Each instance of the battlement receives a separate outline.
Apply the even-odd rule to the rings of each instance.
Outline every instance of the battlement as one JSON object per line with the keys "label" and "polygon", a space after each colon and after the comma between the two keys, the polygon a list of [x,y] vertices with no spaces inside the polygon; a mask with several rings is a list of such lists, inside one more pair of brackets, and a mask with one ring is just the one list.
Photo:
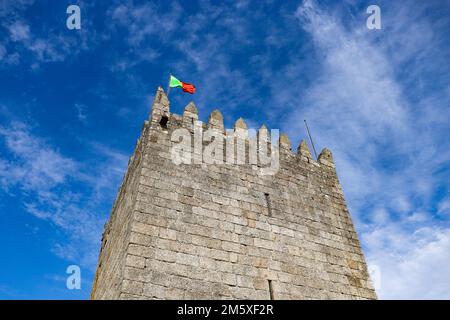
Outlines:
{"label": "battlement", "polygon": [[289,138],[284,134],[274,135],[274,131],[263,126],[252,134],[242,117],[237,120],[232,129],[226,130],[221,112],[215,109],[209,116],[207,123],[199,122],[198,111],[193,102],[187,105],[182,116],[170,113],[170,101],[159,87],[154,100],[149,119],[145,122],[104,231],[96,275],[91,295],[92,299],[374,299],[376,295],[371,285],[364,257],[338,179],[331,152],[325,148],[315,161],[304,140],[293,153]]}
{"label": "battlement", "polygon": [[[195,127],[198,126],[202,132],[209,130],[213,130],[222,135],[225,140],[230,136],[239,137],[245,140],[247,159],[250,158],[248,149],[255,144],[255,151],[259,147],[258,142],[258,138],[262,138],[260,142],[266,142],[268,151],[275,147],[279,153],[280,158],[285,161],[300,161],[329,170],[329,168],[335,168],[332,154],[330,150],[326,148],[322,149],[316,161],[313,157],[306,141],[302,139],[294,153],[293,151],[289,137],[284,133],[277,132],[277,137],[276,141],[272,138],[270,129],[263,125],[258,129],[249,129],[244,119],[240,118],[236,120],[233,129],[225,129],[223,116],[220,110],[216,109],[210,113],[207,122],[203,122],[199,119],[198,110],[193,101],[186,106],[182,115],[176,114],[170,112],[170,101],[160,86],[156,93],[152,106],[150,114],[150,128],[154,130],[159,130],[170,134],[175,130],[182,128],[187,129],[193,136]],[[206,145],[209,141],[203,139],[203,144]],[[226,155],[226,142],[223,150]]]}

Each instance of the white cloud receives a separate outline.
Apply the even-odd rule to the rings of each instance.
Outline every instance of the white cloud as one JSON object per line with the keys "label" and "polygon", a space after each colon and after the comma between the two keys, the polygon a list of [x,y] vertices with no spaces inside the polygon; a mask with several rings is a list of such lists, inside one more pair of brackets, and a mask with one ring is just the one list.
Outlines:
{"label": "white cloud", "polygon": [[377,265],[380,269],[381,275],[381,281],[378,293],[379,297],[385,299],[450,299],[450,274],[448,270],[448,264],[450,260],[450,229],[428,228],[417,229],[414,233],[407,232],[396,225],[390,224],[381,229],[375,229],[364,234],[363,238],[371,247],[367,259],[369,264]]}
{"label": "white cloud", "polygon": [[371,218],[373,223],[379,225],[379,224],[383,224],[389,221],[390,218],[389,215],[388,211],[384,208],[377,208],[372,214]]}
{"label": "white cloud", "polygon": [[419,223],[427,221],[430,217],[430,215],[425,212],[421,211],[416,211],[418,212],[415,212],[405,218],[406,220],[407,221],[415,223]]}
{"label": "white cloud", "polygon": [[21,14],[19,13],[31,5],[36,1],[34,0],[3,0],[0,6],[0,18],[4,19],[8,17],[12,17],[14,18]]}
{"label": "white cloud", "polygon": [[[64,27],[55,28],[43,23],[37,23],[29,18],[27,9],[34,5],[34,0],[25,0],[15,1],[5,0],[0,6],[0,32],[3,27],[7,32],[9,36],[5,37],[1,40],[1,45],[4,49],[4,58],[0,60],[1,63],[7,66],[15,65],[19,63],[28,63],[33,70],[39,69],[40,64],[44,63],[64,61],[69,58],[73,58],[81,51],[94,48],[99,39],[99,35],[97,34],[89,16],[83,16],[82,23],[82,29],[72,33],[66,33]],[[93,5],[85,2],[78,3],[86,10]],[[27,59],[30,52],[34,59]],[[0,46],[0,57],[2,51]],[[9,51],[10,55],[6,55]]]}
{"label": "white cloud", "polygon": [[[104,221],[107,217],[107,212],[98,211],[105,206],[104,201],[113,195],[125,169],[128,158],[121,153],[106,147],[98,145],[94,148],[96,161],[94,166],[80,164],[75,160],[65,156],[43,139],[33,135],[24,123],[15,122],[8,126],[0,127],[0,140],[4,145],[7,153],[0,155],[0,187],[10,193],[14,191],[19,195],[17,189],[21,190],[20,196],[25,210],[37,218],[48,221],[54,226],[66,232],[68,238],[65,243],[58,242],[54,244],[53,252],[62,258],[74,261],[78,264],[94,269],[97,261],[98,249]],[[83,183],[83,190],[77,191],[73,187],[73,183]]]}
{"label": "white cloud", "polygon": [[441,201],[438,206],[438,213],[442,215],[450,215],[450,199],[446,199],[442,201]]}
{"label": "white cloud", "polygon": [[136,5],[131,2],[127,4],[121,4],[112,8],[109,14],[113,22],[112,26],[115,27],[117,26],[124,27],[128,30],[129,34],[127,41],[133,46],[137,46],[147,38],[150,36],[157,36],[161,38],[168,38],[169,34],[177,27],[177,23],[182,13],[181,7],[175,2],[171,3],[169,10],[159,10],[155,4],[151,3],[147,3],[140,5]]}
{"label": "white cloud", "polygon": [[8,27],[10,34],[11,40],[15,42],[18,41],[22,41],[26,40],[30,38],[30,29],[28,25],[23,22],[19,21],[16,21]]}
{"label": "white cloud", "polygon": [[73,160],[65,157],[53,149],[49,147],[42,141],[30,135],[24,124],[16,122],[9,127],[0,127],[0,135],[3,139],[8,149],[17,157],[13,163],[3,160],[3,165],[7,169],[0,172],[0,176],[3,182],[7,186],[13,184],[20,183],[24,189],[31,190],[47,189],[64,182],[68,176],[73,175],[77,172],[77,165]]}

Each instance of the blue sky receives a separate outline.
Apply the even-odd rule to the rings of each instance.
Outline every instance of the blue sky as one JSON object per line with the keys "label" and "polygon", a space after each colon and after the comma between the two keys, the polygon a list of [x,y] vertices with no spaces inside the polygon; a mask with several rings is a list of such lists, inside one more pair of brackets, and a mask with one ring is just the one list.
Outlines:
{"label": "blue sky", "polygon": [[[88,298],[95,268],[103,225],[108,217],[116,192],[158,85],[166,86],[169,70],[182,80],[196,84],[197,93],[193,96],[174,90],[171,94],[171,112],[180,113],[192,98],[204,122],[213,109],[221,108],[228,128],[242,115],[250,127],[257,128],[263,124],[287,133],[295,147],[306,134],[302,121],[308,119],[318,148],[329,147],[333,152],[339,176],[368,262],[381,276],[377,292],[380,298],[450,298],[450,140],[450,74],[449,1],[229,1],[219,4],[206,1],[181,2],[119,1],[63,1],[5,0],[0,5],[0,298],[15,299]],[[82,272],[82,290],[66,290],[66,267],[72,264],[80,265]],[[366,29],[366,9],[371,3],[381,7],[382,30]],[[81,7],[81,30],[67,30],[66,9],[72,3]]]}

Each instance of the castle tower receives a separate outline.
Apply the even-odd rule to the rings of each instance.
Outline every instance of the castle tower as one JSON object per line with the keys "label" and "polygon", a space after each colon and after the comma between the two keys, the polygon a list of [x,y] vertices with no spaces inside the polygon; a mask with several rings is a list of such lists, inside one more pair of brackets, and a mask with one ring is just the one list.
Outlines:
{"label": "castle tower", "polygon": [[[207,125],[199,122],[197,109],[193,103],[189,103],[182,115],[171,114],[168,99],[160,87],[156,94],[149,119],[144,125],[113,207],[109,221],[105,226],[97,270],[91,294],[91,299],[376,299],[376,294],[370,283],[366,264],[338,180],[331,152],[325,148],[315,162],[306,143],[302,140],[296,153],[291,151],[291,143],[286,135],[280,134],[274,145],[274,134],[264,126],[252,137],[244,121],[239,118],[234,127],[234,135],[222,145],[218,137],[226,132],[220,110],[212,111]],[[263,166],[253,152],[262,150],[278,157],[276,165],[270,164],[272,170],[263,171]],[[186,147],[193,151],[174,162],[174,147],[179,146],[183,134],[188,136]],[[212,143],[216,143],[215,152],[210,152]],[[205,159],[206,152],[214,159]]]}

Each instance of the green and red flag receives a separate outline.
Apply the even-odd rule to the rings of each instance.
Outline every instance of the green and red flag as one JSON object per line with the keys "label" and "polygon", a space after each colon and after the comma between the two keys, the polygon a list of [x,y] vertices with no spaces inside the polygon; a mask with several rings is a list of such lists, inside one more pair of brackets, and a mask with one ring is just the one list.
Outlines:
{"label": "green and red flag", "polygon": [[185,92],[187,92],[191,94],[195,93],[195,86],[192,84],[186,83],[181,81],[174,77],[175,76],[170,75],[170,82],[169,86],[171,87],[180,88]]}

